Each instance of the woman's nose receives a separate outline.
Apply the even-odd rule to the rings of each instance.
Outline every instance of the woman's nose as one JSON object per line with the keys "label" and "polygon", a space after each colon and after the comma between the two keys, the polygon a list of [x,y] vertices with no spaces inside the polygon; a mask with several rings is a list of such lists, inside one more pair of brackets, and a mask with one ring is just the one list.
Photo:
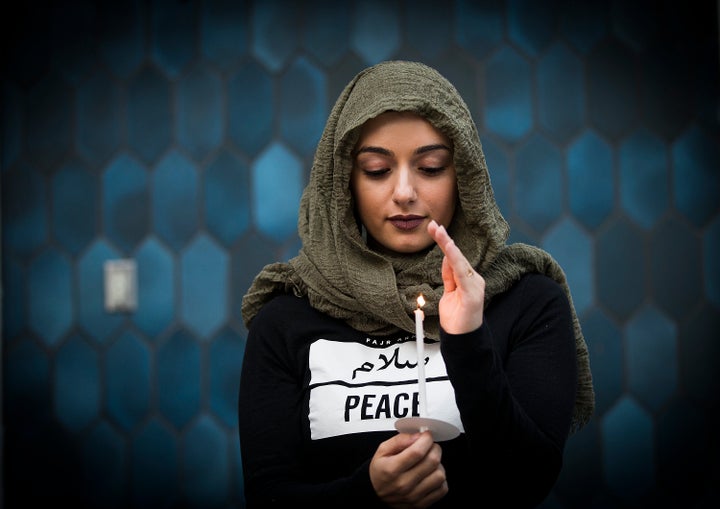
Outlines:
{"label": "woman's nose", "polygon": [[395,183],[393,195],[393,200],[397,203],[406,203],[414,201],[417,197],[414,181],[411,171],[407,168],[400,168],[397,172],[397,177]]}

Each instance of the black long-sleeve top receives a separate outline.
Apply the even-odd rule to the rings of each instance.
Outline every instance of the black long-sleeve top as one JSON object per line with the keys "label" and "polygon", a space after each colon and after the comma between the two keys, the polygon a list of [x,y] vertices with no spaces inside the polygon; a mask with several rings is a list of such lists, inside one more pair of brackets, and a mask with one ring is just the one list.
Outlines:
{"label": "black long-sleeve top", "polygon": [[[381,442],[396,434],[395,420],[419,413],[415,334],[404,333],[379,337],[369,336],[313,309],[306,299],[283,294],[267,303],[250,325],[241,376],[239,400],[239,433],[247,507],[383,507],[369,479],[369,462]],[[426,402],[429,416],[453,423],[463,432],[456,438],[440,443],[450,493],[433,507],[534,507],[546,497],[558,477],[573,410],[577,375],[575,344],[569,303],[562,289],[549,277],[529,273],[504,294],[496,296],[486,309],[482,326],[475,331],[455,336],[441,331],[440,343],[425,341]]]}

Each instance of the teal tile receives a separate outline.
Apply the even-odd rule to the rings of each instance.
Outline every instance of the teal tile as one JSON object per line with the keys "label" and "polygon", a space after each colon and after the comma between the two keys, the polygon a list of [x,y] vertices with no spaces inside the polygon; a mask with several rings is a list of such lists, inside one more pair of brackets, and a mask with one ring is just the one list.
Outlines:
{"label": "teal tile", "polygon": [[176,125],[178,142],[191,154],[196,161],[200,161],[212,151],[219,147],[225,134],[224,129],[224,115],[225,107],[222,83],[218,74],[206,67],[194,68],[177,83],[176,106]]}
{"label": "teal tile", "polygon": [[598,300],[613,316],[622,319],[628,318],[641,304],[645,298],[646,274],[644,253],[645,248],[641,232],[638,228],[623,219],[613,222],[607,229],[599,233],[596,238],[596,264],[595,268]]}
{"label": "teal tile", "polygon": [[185,330],[178,330],[162,345],[157,349],[156,364],[156,392],[157,408],[173,425],[175,429],[182,429],[191,421],[200,408],[201,389],[202,385],[201,366],[201,352],[198,342]]}
{"label": "teal tile", "polygon": [[233,249],[231,253],[231,276],[230,287],[232,304],[231,309],[232,316],[236,319],[238,323],[242,323],[241,310],[242,298],[249,288],[256,274],[267,264],[279,260],[276,251],[278,247],[275,243],[251,230]]}
{"label": "teal tile", "polygon": [[297,215],[301,196],[305,183],[301,161],[284,146],[275,142],[256,159],[252,166],[252,201],[254,205],[253,216],[259,231],[273,240],[280,242],[297,230]]}
{"label": "teal tile", "polygon": [[635,129],[639,114],[638,110],[637,83],[635,79],[636,62],[635,57],[630,49],[614,40],[610,39],[591,52],[585,62],[586,70],[586,81],[588,122],[602,134],[613,140],[620,138]]}
{"label": "teal tile", "polygon": [[215,415],[229,428],[236,428],[238,414],[237,401],[240,376],[244,353],[246,338],[229,328],[225,328],[213,339],[210,349],[210,407]]}
{"label": "teal tile", "polygon": [[508,141],[517,141],[529,133],[533,125],[533,111],[532,74],[529,62],[508,46],[504,46],[493,54],[486,63],[485,78],[485,99],[484,122],[487,129]]}
{"label": "teal tile", "polygon": [[145,0],[131,0],[123,3],[103,2],[97,5],[98,13],[98,21],[96,29],[100,37],[98,44],[98,50],[104,64],[116,75],[123,78],[127,78],[141,66],[145,58],[147,13]]}
{"label": "teal tile", "polygon": [[272,77],[261,65],[254,61],[247,61],[237,71],[228,78],[227,88],[228,118],[228,137],[241,151],[250,156],[256,156],[272,139],[276,105],[273,93],[274,85]]}
{"label": "teal tile", "polygon": [[119,148],[123,137],[124,114],[125,110],[124,93],[114,80],[104,71],[94,72],[77,90],[77,119],[76,142],[79,154],[91,165],[97,166],[106,162]]}
{"label": "teal tile", "polygon": [[638,401],[651,410],[657,411],[671,399],[678,387],[677,340],[677,331],[674,322],[653,307],[645,307],[635,314],[625,327],[626,362],[628,388]]}
{"label": "teal tile", "polygon": [[151,392],[153,388],[151,377],[151,352],[141,339],[131,331],[124,331],[120,336],[108,349],[105,355],[105,366],[104,383],[107,412],[113,423],[126,432],[137,429],[150,413]]}
{"label": "teal tile", "polygon": [[76,255],[83,251],[92,241],[98,232],[99,226],[98,216],[100,212],[97,193],[99,183],[97,175],[89,170],[86,165],[78,161],[71,161],[64,165],[53,175],[51,185],[51,216],[54,238],[71,254]]}
{"label": "teal tile", "polygon": [[399,6],[394,3],[385,2],[381,0],[367,0],[362,2],[362,7],[356,10],[351,18],[352,25],[350,42],[353,50],[369,65],[388,59],[397,51],[401,44],[401,31]]}
{"label": "teal tile", "polygon": [[247,53],[249,46],[249,20],[246,14],[248,2],[231,0],[211,0],[203,2],[199,7],[200,11],[200,43],[203,54],[209,60],[224,70],[228,70]]}
{"label": "teal tile", "polygon": [[502,42],[504,36],[505,14],[503,1],[496,1],[477,2],[472,0],[456,0],[453,5],[454,37],[458,45],[469,52],[476,58],[480,59],[484,58],[498,47]]}
{"label": "teal tile", "polygon": [[540,126],[554,139],[560,141],[566,141],[576,136],[584,128],[585,112],[584,71],[582,63],[564,44],[556,43],[551,45],[539,60],[537,66],[537,76],[538,116]]}
{"label": "teal tile", "polygon": [[542,247],[554,256],[563,268],[572,291],[572,297],[576,310],[580,314],[584,313],[593,303],[595,291],[593,273],[593,250],[592,239],[572,221],[566,218],[561,220],[548,231],[543,240]]}
{"label": "teal tile", "polygon": [[718,213],[718,197],[720,195],[720,146],[717,141],[717,135],[713,138],[706,132],[694,124],[673,144],[672,149],[674,195],[676,208],[697,226],[702,226]]}
{"label": "teal tile", "polygon": [[301,4],[293,2],[286,2],[282,0],[268,0],[254,3],[251,16],[252,36],[252,54],[266,67],[271,71],[276,72],[283,68],[297,49],[299,38],[299,25],[297,21],[300,16]]}
{"label": "teal tile", "polygon": [[230,456],[228,452],[228,436],[220,426],[206,415],[201,415],[190,427],[185,434],[183,441],[183,455],[181,473],[183,478],[182,489],[184,495],[191,507],[224,507],[229,498],[230,476]]}
{"label": "teal tile", "polygon": [[105,233],[123,252],[130,252],[143,240],[149,228],[150,209],[148,186],[148,170],[137,161],[124,153],[114,159],[105,170],[102,179],[102,201],[103,207],[102,216]]}
{"label": "teal tile", "polygon": [[541,136],[534,135],[516,151],[515,185],[513,198],[516,212],[522,220],[538,233],[546,231],[563,214],[563,195],[562,155],[558,149]]}
{"label": "teal tile", "polygon": [[2,187],[2,234],[4,257],[6,253],[16,253],[23,256],[28,256],[42,246],[48,239],[48,226],[47,209],[48,205],[47,195],[48,191],[45,179],[31,167],[24,164],[18,164],[11,172],[3,174]]}
{"label": "teal tile", "polygon": [[205,209],[205,221],[208,230],[214,234],[225,246],[233,246],[248,229],[250,225],[250,171],[247,163],[230,151],[222,149],[217,155],[207,166],[204,177],[204,189],[203,201]]}
{"label": "teal tile", "polygon": [[670,217],[661,223],[653,233],[649,247],[651,255],[648,266],[653,299],[664,312],[678,321],[683,321],[696,309],[703,296],[703,287],[701,269],[702,254],[699,239],[686,222]]}
{"label": "teal tile", "polygon": [[325,0],[310,0],[303,2],[303,9],[306,14],[302,28],[301,37],[304,50],[326,66],[331,66],[337,63],[340,58],[350,50],[349,34],[351,33],[351,17],[346,16],[348,5],[338,2],[329,2]]}
{"label": "teal tile", "polygon": [[54,408],[58,419],[68,431],[78,432],[89,426],[100,414],[101,391],[100,360],[96,349],[81,336],[73,335],[61,346],[54,358],[53,389]]}
{"label": "teal tile", "polygon": [[29,161],[39,169],[47,171],[62,161],[64,156],[75,148],[73,136],[76,112],[72,109],[75,102],[75,92],[56,72],[46,76],[29,90],[24,103],[26,109],[24,131],[25,140],[24,147]]}
{"label": "teal tile", "polygon": [[343,89],[354,76],[367,65],[358,55],[351,51],[344,56],[339,62],[330,68],[325,70],[326,79],[328,87],[328,103],[330,107],[340,95]]}
{"label": "teal tile", "polygon": [[608,32],[607,3],[603,0],[587,0],[583,2],[565,2],[559,13],[559,21],[558,30],[560,34],[578,50],[583,54],[587,54],[594,49],[597,44],[604,39]]}
{"label": "teal tile", "polygon": [[132,439],[130,455],[130,469],[132,473],[130,484],[131,503],[133,507],[172,507],[177,505],[179,497],[180,463],[179,441],[176,437],[160,420],[153,418]]}
{"label": "teal tile", "polygon": [[667,148],[660,139],[642,128],[624,139],[619,149],[619,179],[620,201],[628,216],[634,220],[642,227],[647,230],[651,229],[665,214],[669,206],[669,170],[667,156]]}
{"label": "teal tile", "polygon": [[171,83],[153,67],[146,66],[129,81],[127,88],[127,143],[144,163],[153,164],[168,148],[173,141],[174,125],[172,106],[172,92]]}
{"label": "teal tile", "polygon": [[101,239],[92,244],[79,260],[77,265],[78,309],[78,319],[79,323],[92,339],[99,343],[106,343],[123,321],[122,315],[106,313],[104,306],[104,261],[120,258],[120,254]]}
{"label": "teal tile", "polygon": [[193,163],[176,150],[171,150],[158,164],[152,174],[152,214],[153,228],[157,235],[161,239],[176,251],[181,250],[195,234],[198,229],[198,219],[200,210],[199,199],[199,183],[198,171]]}
{"label": "teal tile", "polygon": [[171,251],[154,237],[149,237],[139,248],[136,253],[138,285],[138,307],[132,318],[139,329],[155,341],[176,319],[177,300],[175,279],[176,263]]}
{"label": "teal tile", "polygon": [[228,318],[228,304],[227,300],[228,288],[229,261],[227,252],[205,234],[197,236],[181,255],[180,265],[181,281],[180,295],[182,296],[180,310],[183,321],[204,338],[208,339]]}
{"label": "teal tile", "polygon": [[652,417],[631,397],[625,395],[602,419],[601,431],[603,444],[603,472],[609,489],[622,500],[632,506],[634,502],[639,501],[653,489],[656,481],[654,469],[655,455],[653,444],[655,431]]}
{"label": "teal tile", "polygon": [[[719,403],[720,258],[718,211],[720,153],[716,139],[718,82],[716,13],[710,2],[649,11],[652,3],[556,2],[501,1],[334,2],[133,0],[121,4],[84,2],[47,7],[17,4],[3,67],[1,180],[3,229],[3,409],[6,505],[41,505],[48,499],[110,509],[134,507],[245,507],[235,396],[246,334],[240,303],[254,276],[266,264],[298,255],[297,206],[324,118],[345,84],[361,69],[384,58],[414,58],[435,66],[456,85],[474,116],[481,135],[497,202],[512,226],[510,239],[546,247],[566,269],[589,348],[597,406],[591,423],[568,438],[561,475],[542,508],[667,506],[682,507],[712,503],[713,423],[707,412]],[[123,256],[138,261],[138,309],[132,314],[108,314],[103,307],[103,262]],[[97,379],[84,386],[76,381],[94,371]],[[656,358],[629,358],[652,348]],[[673,349],[666,330],[676,328]]]}
{"label": "teal tile", "polygon": [[48,346],[56,346],[72,326],[74,315],[74,304],[73,268],[69,259],[63,253],[51,248],[44,251],[32,261],[28,273],[28,286],[29,320],[32,330],[37,333],[43,342]]}
{"label": "teal tile", "polygon": [[555,34],[555,28],[557,24],[557,14],[559,10],[554,4],[556,2],[538,2],[531,0],[507,0],[506,4],[507,20],[507,30],[510,40],[528,54],[537,55],[547,48]]}
{"label": "teal tile", "polygon": [[[414,0],[411,8],[403,12],[405,21],[402,25],[407,45],[417,51],[426,59],[437,57],[448,49],[453,39],[453,32],[452,17],[448,15],[448,5],[431,0]],[[428,28],[428,20],[432,20],[432,28]]]}
{"label": "teal tile", "polygon": [[280,100],[278,116],[282,138],[290,147],[303,156],[311,157],[314,153],[324,128],[328,113],[326,102],[326,83],[323,73],[305,58],[301,58],[294,61],[282,78],[280,84]]}
{"label": "teal tile", "polygon": [[172,0],[154,0],[149,7],[151,30],[152,55],[154,60],[163,71],[170,77],[177,78],[189,64],[196,55],[198,41],[197,37],[198,29],[196,6],[194,2],[179,2]]}
{"label": "teal tile", "polygon": [[640,105],[644,123],[648,129],[667,140],[671,140],[679,136],[694,118],[699,100],[698,94],[699,82],[704,79],[697,72],[698,62],[701,58],[696,50],[676,45],[670,45],[662,51],[643,52],[640,56],[638,81]]}
{"label": "teal tile", "polygon": [[570,209],[574,217],[586,227],[592,229],[596,229],[604,223],[614,209],[615,203],[615,188],[613,153],[611,147],[593,131],[586,131],[568,147],[566,158],[568,181],[568,188],[567,192]]}

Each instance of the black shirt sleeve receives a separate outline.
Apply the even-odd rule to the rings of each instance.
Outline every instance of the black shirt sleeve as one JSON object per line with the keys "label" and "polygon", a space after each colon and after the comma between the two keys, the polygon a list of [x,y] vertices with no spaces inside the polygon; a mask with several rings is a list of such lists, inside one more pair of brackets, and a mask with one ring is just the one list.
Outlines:
{"label": "black shirt sleeve", "polygon": [[479,463],[477,468],[484,473],[483,491],[494,500],[502,500],[504,507],[532,507],[542,501],[552,488],[560,471],[564,446],[570,427],[576,392],[577,371],[574,335],[570,305],[561,287],[550,278],[537,274],[525,276],[505,294],[498,296],[487,308],[482,326],[477,330],[463,335],[453,335],[442,332],[441,349],[455,393],[469,447]]}

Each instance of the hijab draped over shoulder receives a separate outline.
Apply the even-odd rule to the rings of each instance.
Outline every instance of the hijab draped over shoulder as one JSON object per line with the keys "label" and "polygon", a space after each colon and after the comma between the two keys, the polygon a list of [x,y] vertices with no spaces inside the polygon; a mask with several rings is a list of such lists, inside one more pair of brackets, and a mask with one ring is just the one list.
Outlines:
{"label": "hijab draped over shoulder", "polygon": [[414,332],[414,311],[418,294],[424,295],[425,331],[427,338],[439,339],[438,302],[443,292],[441,273],[442,253],[438,246],[416,255],[390,256],[378,253],[367,247],[355,214],[350,188],[350,176],[353,163],[352,152],[364,122],[388,110],[417,112],[452,140],[458,187],[458,206],[448,231],[465,256],[486,281],[486,305],[497,295],[508,289],[524,274],[532,272],[546,274],[563,287],[572,306],[579,375],[572,430],[577,430],[589,420],[594,408],[594,395],[587,348],[563,270],[547,251],[525,244],[506,244],[509,228],[496,203],[478,132],[466,104],[453,85],[435,70],[421,63],[402,61],[387,61],[361,71],[343,90],[331,111],[317,148],[308,184],[301,198],[298,226],[302,246],[297,256],[286,263],[270,263],[257,275],[242,302],[243,319],[248,326],[263,304],[279,293],[290,293],[308,298],[313,307],[368,334],[380,335],[401,331]]}

